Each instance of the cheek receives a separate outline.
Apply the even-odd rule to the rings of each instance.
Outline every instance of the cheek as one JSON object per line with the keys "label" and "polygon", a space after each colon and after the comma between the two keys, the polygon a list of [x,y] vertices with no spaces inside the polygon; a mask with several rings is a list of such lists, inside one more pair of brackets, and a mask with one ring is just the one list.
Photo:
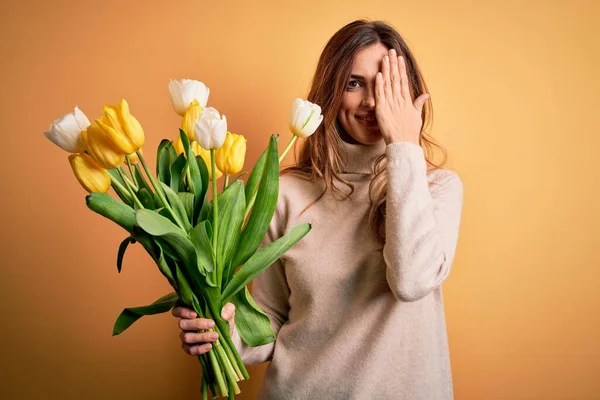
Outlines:
{"label": "cheek", "polygon": [[347,92],[344,96],[341,108],[341,112],[350,113],[355,113],[357,109],[360,105],[360,96],[359,96],[355,93]]}

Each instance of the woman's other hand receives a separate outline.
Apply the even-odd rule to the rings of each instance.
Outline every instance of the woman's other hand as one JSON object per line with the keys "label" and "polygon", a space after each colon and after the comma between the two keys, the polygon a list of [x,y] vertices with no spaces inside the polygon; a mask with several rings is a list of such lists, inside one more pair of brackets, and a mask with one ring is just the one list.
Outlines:
{"label": "woman's other hand", "polygon": [[[215,324],[213,320],[202,318],[196,318],[197,314],[194,310],[184,307],[175,307],[172,311],[173,316],[180,318],[179,326],[182,331],[180,335],[183,350],[190,355],[199,355],[207,353],[212,347],[212,343],[218,339],[218,333],[214,331]],[[228,303],[223,306],[221,315],[222,319],[228,321],[230,325],[230,333],[233,328],[234,324],[235,307],[232,303]]]}

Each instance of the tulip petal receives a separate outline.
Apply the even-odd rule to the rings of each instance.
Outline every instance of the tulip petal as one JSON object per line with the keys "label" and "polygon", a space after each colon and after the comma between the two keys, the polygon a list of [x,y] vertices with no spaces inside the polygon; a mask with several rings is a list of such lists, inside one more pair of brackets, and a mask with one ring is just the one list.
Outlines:
{"label": "tulip petal", "polygon": [[176,113],[183,116],[187,107],[184,103],[183,92],[182,86],[180,82],[175,80],[169,80],[169,90],[173,107]]}

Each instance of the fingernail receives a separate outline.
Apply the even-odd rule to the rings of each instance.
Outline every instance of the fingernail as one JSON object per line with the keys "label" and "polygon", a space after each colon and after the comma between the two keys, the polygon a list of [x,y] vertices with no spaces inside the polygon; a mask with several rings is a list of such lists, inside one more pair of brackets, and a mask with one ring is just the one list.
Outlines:
{"label": "fingernail", "polygon": [[211,328],[215,326],[215,322],[211,320],[208,322],[208,327]]}
{"label": "fingernail", "polygon": [[218,338],[218,334],[216,333],[212,333],[210,336],[210,338],[214,340]]}
{"label": "fingernail", "polygon": [[194,318],[196,317],[196,313],[194,312],[190,312],[189,315],[190,318]]}

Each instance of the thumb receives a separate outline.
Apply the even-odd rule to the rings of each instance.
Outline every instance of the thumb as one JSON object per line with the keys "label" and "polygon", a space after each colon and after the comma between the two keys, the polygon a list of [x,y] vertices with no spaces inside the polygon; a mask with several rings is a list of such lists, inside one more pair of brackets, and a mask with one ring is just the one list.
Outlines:
{"label": "thumb", "polygon": [[222,309],[221,317],[225,320],[232,321],[234,317],[235,313],[235,306],[234,304],[229,302],[224,305]]}
{"label": "thumb", "polygon": [[421,111],[423,107],[425,102],[430,98],[430,95],[428,94],[423,94],[417,98],[414,102],[414,106],[420,111]]}

